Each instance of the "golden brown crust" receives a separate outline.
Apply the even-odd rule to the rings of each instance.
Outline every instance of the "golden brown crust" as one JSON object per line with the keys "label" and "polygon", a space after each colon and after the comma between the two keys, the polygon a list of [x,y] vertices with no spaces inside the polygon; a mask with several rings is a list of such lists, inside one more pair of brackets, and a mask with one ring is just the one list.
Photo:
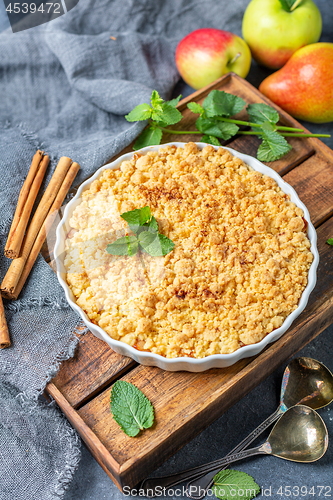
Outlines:
{"label": "golden brown crust", "polygon": [[[119,170],[106,170],[83,194],[83,199],[71,217],[65,264],[68,271],[67,279],[80,307],[113,338],[127,343],[141,350],[146,350],[168,357],[188,356],[201,358],[211,354],[230,353],[244,345],[258,342],[274,329],[282,325],[285,318],[296,308],[307,281],[308,270],[313,259],[305,229],[302,210],[289,200],[273,179],[251,169],[240,160],[221,147],[217,152],[211,145],[199,150],[193,142],[183,148],[161,147],[159,151],[142,155],[135,153],[130,161],[123,162]],[[106,245],[129,231],[119,213],[149,205],[158,222],[159,230],[175,243],[175,249],[165,257],[154,258],[145,253],[131,257],[115,257],[106,252]]]}

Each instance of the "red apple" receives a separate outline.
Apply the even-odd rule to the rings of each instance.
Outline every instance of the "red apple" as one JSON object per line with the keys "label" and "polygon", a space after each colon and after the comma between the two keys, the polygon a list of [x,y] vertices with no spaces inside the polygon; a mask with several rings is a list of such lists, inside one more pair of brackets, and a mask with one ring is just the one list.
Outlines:
{"label": "red apple", "polygon": [[176,64],[179,72],[186,83],[195,89],[199,89],[209,84],[225,74],[232,71],[245,79],[249,71],[251,63],[251,53],[249,48],[245,41],[236,35],[230,32],[211,28],[205,28],[193,31],[180,41],[176,50]]}

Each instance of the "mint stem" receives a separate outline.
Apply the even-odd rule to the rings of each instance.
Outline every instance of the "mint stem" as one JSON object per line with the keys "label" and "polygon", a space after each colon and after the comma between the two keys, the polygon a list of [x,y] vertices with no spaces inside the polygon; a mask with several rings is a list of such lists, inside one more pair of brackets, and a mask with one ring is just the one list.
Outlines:
{"label": "mint stem", "polygon": [[176,135],[191,134],[199,134],[204,135],[202,132],[193,130],[186,131],[174,130],[162,127],[159,127],[162,131]]}
{"label": "mint stem", "polygon": [[[287,137],[299,137],[303,138],[314,137],[323,137],[327,138],[332,137],[328,134],[315,134],[295,133],[280,133],[280,135]],[[237,134],[246,135],[261,135],[261,133],[256,131],[238,131]]]}
{"label": "mint stem", "polygon": [[303,133],[304,134],[290,133],[284,133],[280,135],[282,135],[288,137],[318,137],[329,138],[332,136],[329,134],[310,134],[312,133],[307,134]]}
{"label": "mint stem", "polygon": [[[234,123],[234,124],[260,128],[263,125],[250,122],[221,117],[216,117],[219,121],[223,121],[229,123]],[[303,132],[303,129],[296,128],[283,126],[276,125],[277,130],[283,130],[293,132]]]}
{"label": "mint stem", "polygon": [[304,130],[302,129],[294,128],[290,127],[282,126],[277,125],[277,130],[288,131],[293,132],[291,131],[300,132],[304,132]]}

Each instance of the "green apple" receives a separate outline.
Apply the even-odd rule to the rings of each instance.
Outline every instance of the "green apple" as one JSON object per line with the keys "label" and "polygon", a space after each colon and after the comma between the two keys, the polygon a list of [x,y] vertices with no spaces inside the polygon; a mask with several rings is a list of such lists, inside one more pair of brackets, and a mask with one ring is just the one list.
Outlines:
{"label": "green apple", "polygon": [[278,69],[282,67],[292,55],[295,52],[300,48],[306,45],[317,42],[320,38],[322,27],[322,21],[320,12],[315,3],[311,0],[252,0],[249,4],[244,14],[243,23],[243,36],[250,48],[254,58],[258,63],[273,69]]}
{"label": "green apple", "polygon": [[211,83],[225,74],[232,71],[245,79],[249,71],[251,63],[251,52],[246,42],[238,36],[230,32],[211,28],[202,28],[194,31],[190,33],[179,42],[176,50],[175,59],[178,70],[180,74],[186,83],[195,89],[199,89]]}

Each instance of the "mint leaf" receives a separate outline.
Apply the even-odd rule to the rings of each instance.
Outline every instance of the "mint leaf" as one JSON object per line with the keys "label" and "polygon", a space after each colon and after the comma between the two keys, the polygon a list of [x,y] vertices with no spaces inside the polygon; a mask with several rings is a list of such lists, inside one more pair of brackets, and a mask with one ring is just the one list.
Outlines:
{"label": "mint leaf", "polygon": [[268,121],[269,122],[275,124],[279,121],[279,115],[277,111],[271,107],[263,103],[258,103],[254,104],[247,105],[247,111],[250,118],[250,122],[258,124],[261,124]]}
{"label": "mint leaf", "polygon": [[[261,124],[261,129],[265,131],[275,131],[276,129],[275,125],[268,121],[265,122]],[[255,129],[258,131],[258,128]]]}
{"label": "mint leaf", "polygon": [[119,424],[121,428],[128,436],[133,437],[137,435],[141,430],[149,428],[153,425],[154,419],[154,412],[152,404],[146,396],[134,385],[125,381],[121,381],[117,380],[113,386],[111,392],[111,411],[114,419]]}
{"label": "mint leaf", "polygon": [[160,242],[162,255],[164,256],[171,252],[173,249],[175,245],[172,240],[171,240],[166,236],[162,234],[158,234],[159,242]]}
{"label": "mint leaf", "polygon": [[123,237],[119,238],[114,242],[110,244],[108,244],[106,249],[109,254],[114,255],[124,256],[125,255],[132,256],[136,254],[138,250],[138,241],[136,235],[128,235]]}
{"label": "mint leaf", "polygon": [[206,113],[207,117],[222,116],[229,117],[238,113],[243,109],[246,103],[243,99],[235,95],[227,93],[223,91],[213,90],[206,98],[203,103],[203,107]]}
{"label": "mint leaf", "polygon": [[260,491],[260,487],[251,476],[243,472],[236,470],[227,469],[219,472],[214,478],[214,485],[212,489],[216,497],[222,500],[250,500],[257,496]]}
{"label": "mint leaf", "polygon": [[164,102],[162,98],[161,98],[156,90],[153,90],[151,97],[151,104],[153,109],[162,111],[162,103]]}
{"label": "mint leaf", "polygon": [[326,243],[333,246],[333,238],[329,238]]}
{"label": "mint leaf", "polygon": [[151,212],[149,206],[146,206],[139,209],[135,209],[121,214],[121,216],[124,220],[130,224],[137,225],[142,225],[151,219]]}
{"label": "mint leaf", "polygon": [[137,150],[147,146],[160,144],[162,137],[163,133],[161,129],[160,128],[156,128],[152,126],[149,126],[141,133],[135,142],[133,148],[135,150]]}
{"label": "mint leaf", "polygon": [[148,230],[151,232],[158,232],[158,224],[156,218],[153,216],[152,216],[148,226]]}
{"label": "mint leaf", "polygon": [[198,114],[203,115],[204,111],[203,107],[198,103],[194,102],[191,102],[187,104],[187,107],[194,113]]}
{"label": "mint leaf", "polygon": [[219,141],[216,137],[208,135],[203,135],[201,139],[201,142],[205,142],[216,146],[221,146],[220,142]]}
{"label": "mint leaf", "polygon": [[150,221],[151,216],[151,212],[149,206],[146,206],[139,209],[135,209],[124,213],[120,215],[128,224],[131,230],[135,233],[138,231],[139,226],[143,226],[146,222]]}
{"label": "mint leaf", "polygon": [[170,125],[176,124],[177,123],[182,119],[182,115],[178,109],[177,109],[168,102],[164,102],[162,106],[162,110],[161,112],[157,112],[153,114],[154,118],[153,119],[159,121],[158,125],[164,127]]}
{"label": "mint leaf", "polygon": [[238,132],[239,128],[237,125],[230,123],[223,122],[207,118],[199,117],[196,122],[196,126],[199,131],[206,135],[210,136],[214,136],[222,139],[227,140],[234,136]]}
{"label": "mint leaf", "polygon": [[257,152],[257,156],[258,160],[267,162],[274,161],[280,158],[289,152],[292,148],[290,144],[289,145],[285,138],[278,133],[273,131],[268,131],[262,130],[262,134],[261,134],[263,141],[259,147]]}
{"label": "mint leaf", "polygon": [[164,235],[157,233],[145,232],[139,233],[139,241],[140,245],[143,249],[146,252],[150,255],[154,257],[163,256],[167,254],[172,251],[175,245],[171,240]]}
{"label": "mint leaf", "polygon": [[148,104],[144,103],[137,106],[127,115],[125,115],[126,120],[130,122],[141,121],[146,120],[150,118],[152,113],[152,109]]}

